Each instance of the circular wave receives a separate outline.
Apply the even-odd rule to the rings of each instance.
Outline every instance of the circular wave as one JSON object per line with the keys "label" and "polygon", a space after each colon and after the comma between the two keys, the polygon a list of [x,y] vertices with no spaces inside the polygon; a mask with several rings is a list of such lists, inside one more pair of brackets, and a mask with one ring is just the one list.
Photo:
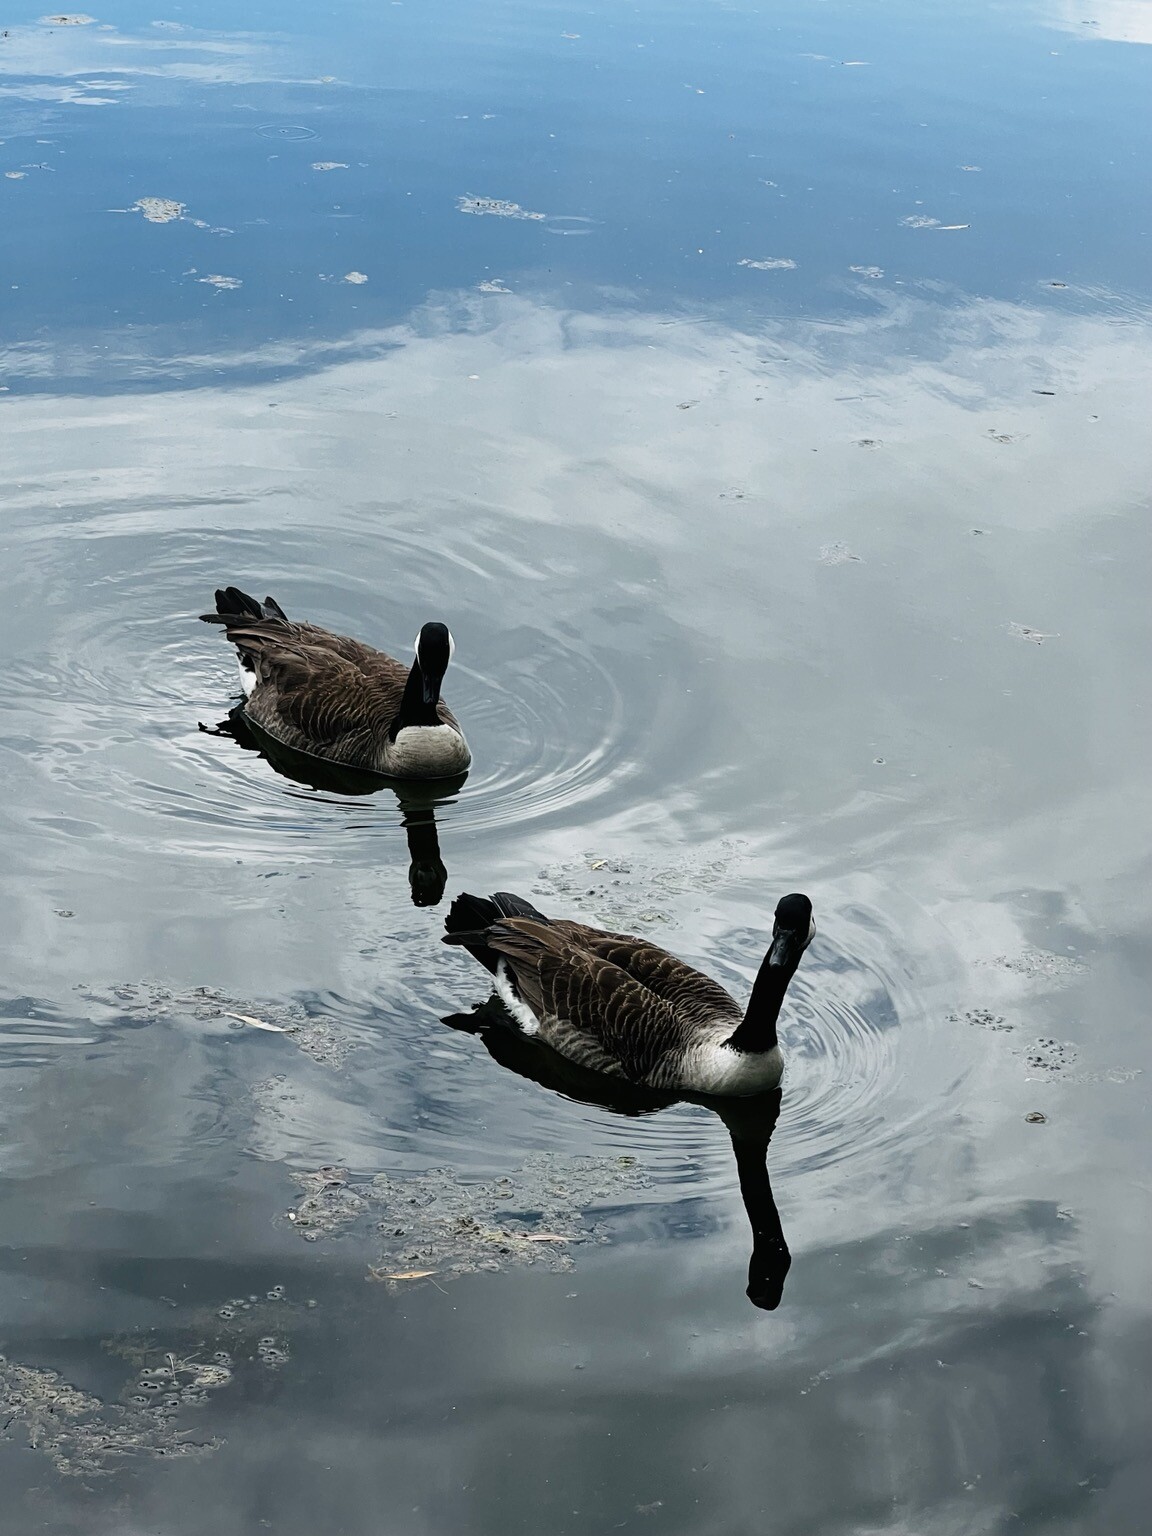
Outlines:
{"label": "circular wave", "polygon": [[[916,969],[907,960],[920,935],[878,912],[857,902],[822,913],[822,926],[791,985],[781,1019],[780,1038],[786,1066],[778,1117],[771,1101],[681,1101],[640,1114],[613,1113],[601,1104],[571,1100],[562,1116],[548,1116],[549,1143],[570,1151],[591,1149],[636,1156],[651,1173],[662,1197],[729,1197],[735,1175],[730,1132],[746,1137],[769,1134],[768,1169],[778,1193],[792,1183],[851,1162],[854,1170],[903,1156],[931,1134],[955,1099],[957,1087],[975,1063],[969,1052],[929,1053],[922,1003],[903,978]],[[746,998],[762,953],[763,933],[750,929],[737,931],[725,945],[725,956],[704,963],[739,999]],[[526,1129],[532,1127],[531,1105],[523,1105]],[[939,944],[939,935],[924,933],[924,941]]]}
{"label": "circular wave", "polygon": [[263,137],[292,142],[298,142],[318,138],[317,131],[304,125],[296,124],[266,124],[255,127],[255,132]]}
{"label": "circular wave", "polygon": [[[522,602],[513,626],[496,596],[523,562],[515,547],[523,531],[479,525],[453,546],[430,546],[425,534],[398,517],[377,535],[337,529],[328,570],[315,568],[313,542],[294,533],[281,534],[270,559],[265,538],[254,533],[212,537],[185,529],[141,540],[106,536],[97,542],[109,571],[58,617],[50,651],[8,670],[5,699],[16,717],[9,729],[48,776],[87,803],[92,820],[123,842],[152,845],[159,835],[202,852],[226,851],[304,861],[379,862],[382,839],[394,843],[406,812],[402,786],[380,781],[380,793],[367,797],[315,789],[280,774],[258,753],[199,730],[222,722],[238,696],[234,653],[217,631],[196,622],[217,585],[229,582],[276,596],[288,610],[401,655],[425,618],[447,617],[459,645],[444,688],[472,746],[474,765],[466,781],[433,807],[439,830],[488,831],[567,813],[610,791],[637,758],[626,732],[644,728],[644,700],[625,702],[611,668],[611,648],[586,641],[604,627],[598,614],[551,622],[546,601]],[[50,565],[56,558],[46,541],[37,554]]]}

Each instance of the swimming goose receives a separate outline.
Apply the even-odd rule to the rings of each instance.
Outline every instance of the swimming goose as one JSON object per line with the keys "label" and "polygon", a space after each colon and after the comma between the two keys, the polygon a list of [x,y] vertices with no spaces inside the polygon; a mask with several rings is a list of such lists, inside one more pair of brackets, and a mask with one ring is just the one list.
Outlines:
{"label": "swimming goose", "polygon": [[471,754],[456,719],[440,699],[440,685],[455,646],[444,623],[425,623],[417,637],[412,668],[354,639],[340,636],[312,624],[291,622],[272,597],[262,604],[233,586],[216,592],[216,611],[201,615],[203,622],[220,624],[237,648],[246,719],[284,746],[335,763],[398,778],[429,779],[453,776],[469,768]]}
{"label": "swimming goose", "polygon": [[660,1092],[582,1068],[520,1029],[495,996],[469,1013],[453,1014],[441,1020],[447,1026],[479,1037],[492,1058],[500,1065],[570,1099],[594,1105],[627,1117],[649,1116],[684,1100],[702,1105],[717,1115],[728,1131],[735,1159],[741,1195],[753,1236],[746,1293],[756,1307],[774,1311],[780,1303],[791,1260],[767,1165],[768,1150],[781,1108],[781,1089],[744,1097],[715,1097],[704,1094]]}
{"label": "swimming goose", "polygon": [[463,946],[493,974],[497,994],[523,1033],[537,1036],[577,1065],[657,1090],[738,1096],[764,1093],[779,1085],[783,1064],[777,1040],[777,1022],[785,992],[815,931],[810,900],[802,894],[786,895],[777,905],[771,943],[744,1011],[720,985],[645,939],[600,931],[572,921],[548,919],[524,900],[508,893],[495,893],[489,900],[462,893],[453,903],[445,921],[444,943]]}

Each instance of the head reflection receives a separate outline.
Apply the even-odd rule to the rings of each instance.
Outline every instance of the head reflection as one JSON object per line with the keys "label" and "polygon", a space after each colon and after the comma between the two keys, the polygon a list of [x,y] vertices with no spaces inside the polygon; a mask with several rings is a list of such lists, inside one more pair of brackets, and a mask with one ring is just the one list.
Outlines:
{"label": "head reflection", "polygon": [[656,1113],[682,1101],[700,1104],[714,1112],[727,1128],[735,1159],[741,1195],[753,1237],[746,1293],[755,1307],[771,1311],[779,1306],[791,1261],[773,1194],[767,1163],[768,1150],[781,1108],[781,1089],[740,1099],[685,1093],[663,1093],[625,1083],[576,1065],[543,1042],[521,1033],[495,996],[471,1012],[448,1015],[442,1021],[449,1027],[478,1036],[493,1059],[508,1069],[562,1095],[625,1116],[636,1117]]}
{"label": "head reflection", "polygon": [[454,796],[465,782],[466,774],[429,782],[401,781],[318,759],[286,747],[252,726],[239,704],[215,727],[200,726],[200,730],[210,734],[231,736],[243,749],[257,753],[281,776],[325,794],[362,797],[390,788],[396,796],[408,844],[409,862],[408,878],[413,905],[429,908],[441,902],[447,883],[447,871],[441,857],[435,813],[436,805]]}

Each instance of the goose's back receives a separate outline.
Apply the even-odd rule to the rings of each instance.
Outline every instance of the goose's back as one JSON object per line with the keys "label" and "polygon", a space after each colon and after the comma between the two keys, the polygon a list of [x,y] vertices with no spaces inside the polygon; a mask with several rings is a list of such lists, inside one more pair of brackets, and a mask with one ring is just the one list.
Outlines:
{"label": "goose's back", "polygon": [[565,1056],[586,1067],[657,1087],[683,1087],[685,1065],[699,1048],[708,1048],[728,1038],[741,1020],[741,1009],[721,986],[659,947],[634,936],[602,932],[575,923],[516,918],[501,923],[490,944],[510,965],[521,997],[539,1022],[539,1035]]}

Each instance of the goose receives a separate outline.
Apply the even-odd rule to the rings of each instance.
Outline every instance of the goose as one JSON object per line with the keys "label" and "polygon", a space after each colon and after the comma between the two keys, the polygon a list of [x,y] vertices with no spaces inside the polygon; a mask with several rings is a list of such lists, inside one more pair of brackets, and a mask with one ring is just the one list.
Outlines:
{"label": "goose", "polygon": [[415,641],[415,660],[410,667],[363,643],[305,622],[292,622],[270,596],[262,604],[233,586],[216,591],[216,611],[200,615],[203,622],[223,625],[226,636],[237,648],[245,719],[285,747],[331,762],[396,778],[428,779],[452,777],[467,770],[472,756],[457,721],[440,698],[440,686],[455,645],[444,623],[424,623]]}
{"label": "goose", "polygon": [[496,996],[469,1012],[448,1015],[441,1022],[455,1030],[478,1037],[497,1064],[560,1095],[628,1118],[654,1115],[679,1102],[693,1102],[714,1112],[727,1129],[731,1143],[741,1195],[753,1238],[745,1293],[754,1306],[774,1311],[780,1304],[792,1259],[774,1196],[768,1166],[768,1150],[781,1108],[781,1088],[752,1096],[716,1097],[703,1094],[660,1092],[583,1068],[520,1029]]}
{"label": "goose", "polygon": [[777,904],[771,943],[755,981],[747,1008],[743,1010],[720,985],[646,939],[596,930],[576,922],[548,918],[523,899],[506,892],[481,899],[464,892],[452,904],[445,921],[444,943],[462,946],[493,974],[497,995],[523,1034],[536,1036],[577,1065],[651,1089],[722,1096],[746,1096],[768,1092],[779,1085],[784,1065],[777,1038],[777,1022],[786,990],[815,931],[810,898],[801,894],[786,895]]}

